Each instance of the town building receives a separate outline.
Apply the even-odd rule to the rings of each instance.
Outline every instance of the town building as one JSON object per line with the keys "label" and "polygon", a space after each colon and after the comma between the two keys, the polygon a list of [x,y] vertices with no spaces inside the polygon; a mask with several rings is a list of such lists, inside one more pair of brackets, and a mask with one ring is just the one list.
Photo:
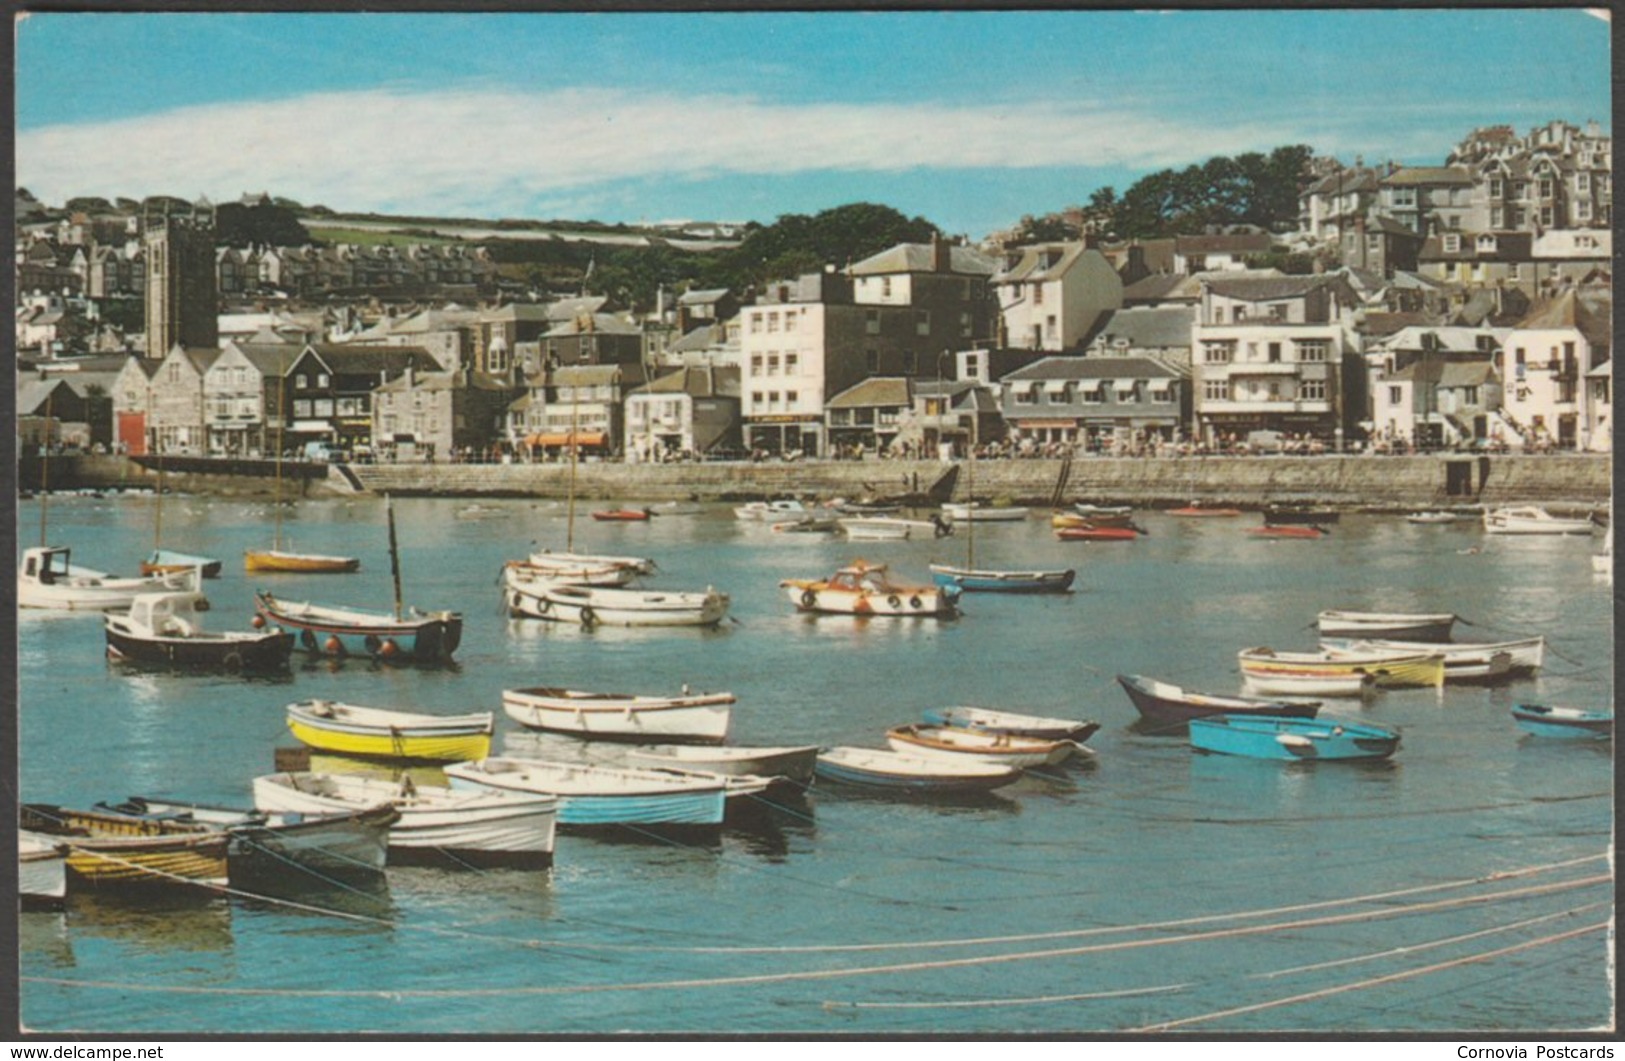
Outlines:
{"label": "town building", "polygon": [[374,388],[372,395],[372,446],[380,457],[409,455],[431,461],[445,461],[466,457],[483,457],[503,438],[504,414],[514,392],[505,379],[466,368],[418,373],[409,366],[401,375]]}
{"label": "town building", "polygon": [[624,440],[621,448],[629,460],[665,460],[739,448],[742,441],[740,426],[740,373],[738,367],[705,364],[676,369],[628,392],[624,404]]}
{"label": "town building", "polygon": [[1007,374],[1001,382],[1000,401],[1004,418],[1014,438],[1039,444],[1081,445],[1097,453],[1109,447],[1134,447],[1158,440],[1171,442],[1183,438],[1190,419],[1191,405],[1187,371],[1150,357],[1094,356],[1049,356]]}
{"label": "town building", "polygon": [[147,356],[162,357],[175,346],[201,348],[217,346],[218,301],[214,209],[207,201],[199,201],[183,212],[170,200],[151,199],[143,207],[143,256],[146,263],[145,292],[145,339]]}
{"label": "town building", "polygon": [[1508,334],[1501,352],[1499,371],[1504,384],[1503,414],[1528,445],[1597,450],[1607,448],[1611,411],[1600,400],[1607,397],[1605,382],[1593,392],[1593,383],[1607,378],[1593,372],[1611,361],[1612,294],[1568,291],[1540,302]]}
{"label": "town building", "polygon": [[1080,243],[1044,243],[1015,248],[1007,252],[1003,268],[991,278],[1002,316],[1004,339],[999,345],[1057,352],[1080,348],[1104,314],[1123,305],[1124,283],[1103,254]]}

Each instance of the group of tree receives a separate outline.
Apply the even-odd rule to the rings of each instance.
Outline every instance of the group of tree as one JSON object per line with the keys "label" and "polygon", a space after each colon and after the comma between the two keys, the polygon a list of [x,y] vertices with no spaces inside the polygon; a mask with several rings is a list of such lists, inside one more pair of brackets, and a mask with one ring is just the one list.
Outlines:
{"label": "group of tree", "polygon": [[1295,227],[1298,214],[1298,196],[1307,178],[1312,149],[1305,145],[1278,146],[1268,155],[1252,152],[1230,157],[1218,156],[1180,170],[1165,169],[1139,179],[1119,197],[1112,187],[1097,188],[1089,200],[1088,212],[1104,221],[1110,236],[1141,239],[1200,233],[1215,225],[1251,225],[1275,232]]}

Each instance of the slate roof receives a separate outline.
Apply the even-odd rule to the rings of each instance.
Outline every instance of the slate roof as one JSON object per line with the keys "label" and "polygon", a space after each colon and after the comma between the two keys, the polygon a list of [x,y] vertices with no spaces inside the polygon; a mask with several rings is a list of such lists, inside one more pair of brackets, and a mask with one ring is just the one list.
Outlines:
{"label": "slate roof", "polygon": [[[929,273],[935,271],[935,249],[931,243],[902,243],[894,246],[852,265],[849,271],[853,276],[911,273]],[[998,269],[997,262],[973,248],[951,244],[948,248],[950,272],[963,275],[992,276]]]}
{"label": "slate roof", "polygon": [[435,372],[440,370],[439,362],[421,347],[405,346],[385,346],[358,344],[308,344],[304,349],[314,351],[332,370],[350,375],[368,373],[372,374],[404,372],[408,367],[420,372]]}
{"label": "slate roof", "polygon": [[1267,253],[1273,244],[1272,237],[1266,233],[1242,233],[1232,234],[1175,236],[1175,252],[1181,255],[1202,254],[1234,254]]}
{"label": "slate roof", "polygon": [[870,377],[830,398],[826,403],[826,408],[832,409],[841,408],[895,406],[907,406],[912,404],[910,381],[907,377]]}
{"label": "slate roof", "polygon": [[595,313],[591,316],[591,329],[583,329],[579,318],[573,317],[556,324],[545,334],[545,338],[560,338],[588,334],[619,335],[638,335],[642,333],[638,327],[613,314]]}
{"label": "slate roof", "polygon": [[1116,357],[1091,355],[1087,356],[1057,356],[1047,357],[1009,373],[1004,377],[1004,381],[1020,381],[1104,379],[1182,379],[1182,374],[1162,362],[1146,357]]}
{"label": "slate roof", "polygon": [[554,369],[548,382],[554,387],[571,387],[621,384],[625,388],[643,383],[645,377],[643,367],[640,363],[581,365],[564,366]]}
{"label": "slate roof", "polygon": [[1230,280],[1212,279],[1207,282],[1208,289],[1214,294],[1245,301],[1261,301],[1302,297],[1332,282],[1325,275],[1291,276],[1248,278]]}
{"label": "slate roof", "polygon": [[1123,291],[1124,304],[1180,300],[1194,302],[1199,298],[1199,287],[1191,281],[1191,277],[1179,274],[1165,274],[1148,276],[1125,287]]}
{"label": "slate roof", "polygon": [[1132,307],[1113,311],[1096,330],[1097,339],[1105,339],[1109,344],[1116,339],[1127,339],[1131,348],[1188,348],[1191,343],[1191,328],[1195,320],[1196,312],[1194,305],[1170,307]]}
{"label": "slate roof", "polygon": [[667,373],[629,393],[638,394],[685,393],[697,398],[720,397],[739,398],[741,390],[741,370],[736,366],[720,366],[708,368],[701,366],[689,366]]}
{"label": "slate roof", "polygon": [[992,278],[993,283],[1052,280],[1062,277],[1083,254],[1086,248],[1081,242],[1038,244],[1017,248],[1019,255],[1013,264],[997,272]]}
{"label": "slate roof", "polygon": [[396,392],[463,390],[470,389],[500,391],[509,389],[506,382],[485,373],[476,372],[465,375],[462,371],[436,371],[414,376],[409,386],[404,374],[378,386],[374,390]]}
{"label": "slate roof", "polygon": [[678,295],[677,305],[707,305],[715,303],[726,297],[729,293],[728,287],[718,289],[690,290]]}
{"label": "slate roof", "polygon": [[1383,186],[1410,186],[1440,184],[1461,185],[1470,185],[1475,181],[1468,167],[1405,167],[1383,178],[1381,182]]}
{"label": "slate roof", "polygon": [[1610,347],[1611,334],[1612,300],[1610,296],[1583,297],[1574,291],[1570,290],[1536,304],[1517,324],[1518,330],[1548,330],[1573,328],[1581,332],[1592,346],[1606,349]]}

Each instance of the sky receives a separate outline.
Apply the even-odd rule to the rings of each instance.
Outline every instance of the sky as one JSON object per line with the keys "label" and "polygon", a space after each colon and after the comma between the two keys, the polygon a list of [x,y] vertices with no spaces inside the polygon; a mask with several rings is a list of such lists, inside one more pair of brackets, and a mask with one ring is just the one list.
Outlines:
{"label": "sky", "polygon": [[1508,123],[1522,133],[1553,119],[1610,124],[1610,24],[1580,9],[1250,11],[393,14],[31,13],[16,25],[16,183],[50,205],[81,195],[141,197],[161,193],[222,201],[261,191],[343,211],[642,223],[678,220],[763,221],[863,201],[885,204],[972,239],[1078,202],[1103,185],[1121,190],[1156,170],[1299,142],[1345,161],[1438,164],[1473,127]]}

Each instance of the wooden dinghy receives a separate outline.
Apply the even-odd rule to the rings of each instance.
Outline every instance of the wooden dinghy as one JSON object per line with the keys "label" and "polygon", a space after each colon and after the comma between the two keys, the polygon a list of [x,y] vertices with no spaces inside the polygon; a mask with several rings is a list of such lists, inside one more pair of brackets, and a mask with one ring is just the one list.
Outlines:
{"label": "wooden dinghy", "polygon": [[1087,754],[1081,746],[1069,740],[1053,740],[926,724],[907,724],[887,730],[887,743],[899,753],[930,758],[968,759],[980,762],[1023,768],[1057,765],[1079,754]]}
{"label": "wooden dinghy", "polygon": [[811,780],[818,749],[816,745],[794,746],[713,746],[672,744],[631,747],[627,749],[626,758],[629,765],[647,769],[673,769],[702,772],[734,777],[750,775],[769,778],[778,777],[805,784]]}
{"label": "wooden dinghy", "polygon": [[951,706],[924,709],[922,719],[928,724],[978,730],[983,732],[1052,740],[1068,740],[1082,744],[1100,729],[1100,723],[1092,720],[1075,720],[1033,715],[974,706]]}
{"label": "wooden dinghy", "polygon": [[397,761],[452,762],[488,756],[494,730],[494,713],[484,712],[447,716],[413,713],[360,706],[327,700],[315,699],[288,705],[286,720],[293,737],[312,749],[346,755]]}
{"label": "wooden dinghy", "polygon": [[527,728],[603,739],[720,744],[725,739],[730,721],[730,705],[737,700],[733,693],[691,693],[686,688],[675,697],[578,690],[555,687],[530,687],[502,691],[502,707],[509,717]]}
{"label": "wooden dinghy", "polygon": [[523,759],[493,757],[444,768],[453,790],[482,789],[548,795],[558,800],[560,825],[589,826],[626,824],[719,826],[724,818],[727,793],[727,780],[718,776]]}
{"label": "wooden dinghy", "polygon": [[1368,724],[1327,718],[1305,719],[1243,717],[1221,715],[1191,720],[1189,737],[1192,747],[1205,752],[1284,761],[1374,760],[1392,757],[1400,744],[1400,733],[1396,730]]}
{"label": "wooden dinghy", "polygon": [[1385,639],[1421,642],[1447,642],[1457,618],[1453,613],[1422,613],[1376,612],[1330,609],[1321,611],[1316,618],[1320,636],[1366,639]]}
{"label": "wooden dinghy", "polygon": [[387,662],[448,663],[459,646],[463,628],[462,613],[443,610],[426,612],[412,607],[398,614],[392,611],[283,600],[266,591],[256,592],[257,611],[261,621],[294,630],[299,645],[306,653],[342,658],[350,655]]}
{"label": "wooden dinghy", "polygon": [[228,884],[228,835],[195,823],[144,820],[38,803],[20,806],[19,828],[55,839],[65,845],[69,886],[132,888],[219,887]]}
{"label": "wooden dinghy", "polygon": [[1193,719],[1220,714],[1313,718],[1322,707],[1318,702],[1288,701],[1259,697],[1217,695],[1190,690],[1175,684],[1139,675],[1117,675],[1117,679],[1144,720],[1159,726],[1176,727],[1184,725]]}
{"label": "wooden dinghy", "polygon": [[321,554],[298,553],[276,549],[245,550],[245,570],[250,573],[276,573],[327,574],[350,573],[359,570],[360,562],[358,558]]}
{"label": "wooden dinghy", "polygon": [[1491,682],[1534,674],[1543,667],[1546,642],[1544,635],[1530,638],[1498,642],[1459,642],[1439,643],[1377,639],[1360,640],[1332,638],[1321,640],[1321,649],[1334,652],[1373,653],[1435,653],[1444,656],[1445,682]]}
{"label": "wooden dinghy", "polygon": [[1042,593],[1064,593],[1071,589],[1076,576],[1075,569],[1018,571],[963,568],[951,565],[934,563],[929,566],[934,583],[942,587],[954,587],[963,592]]}
{"label": "wooden dinghy", "polygon": [[818,755],[815,771],[817,780],[912,793],[945,793],[985,792],[1011,784],[1021,777],[1021,770],[1013,766],[990,764],[969,760],[932,758],[886,750],[837,745]]}

